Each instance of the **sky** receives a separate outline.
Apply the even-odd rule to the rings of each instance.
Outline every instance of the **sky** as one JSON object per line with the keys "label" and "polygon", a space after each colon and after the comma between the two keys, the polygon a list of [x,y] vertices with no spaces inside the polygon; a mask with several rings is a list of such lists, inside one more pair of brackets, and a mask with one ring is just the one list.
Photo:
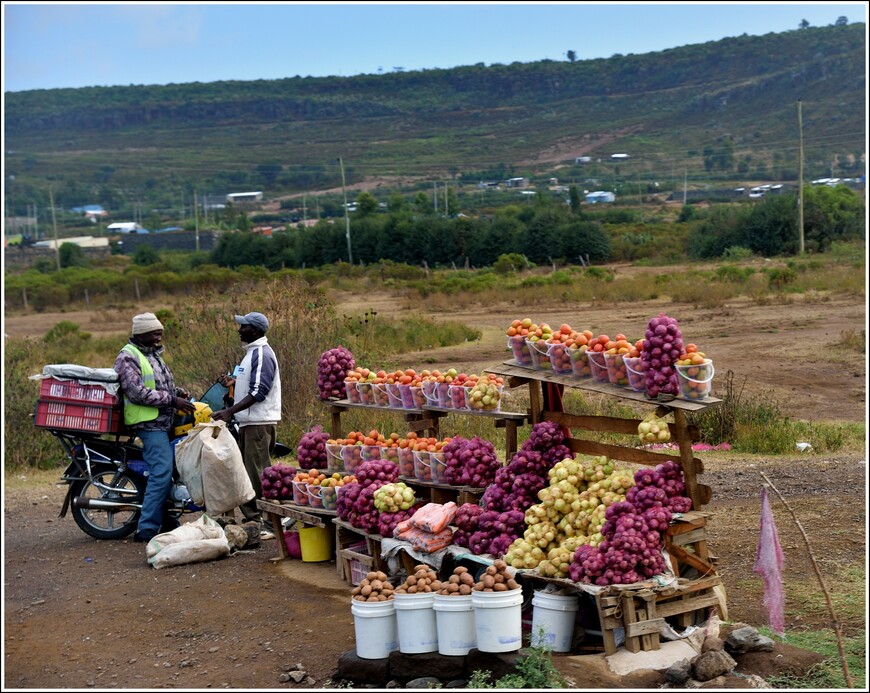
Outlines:
{"label": "sky", "polygon": [[804,19],[813,27],[830,26],[842,15],[851,23],[866,22],[866,3],[680,3],[490,2],[390,3],[123,3],[3,2],[3,92],[41,89],[139,85],[354,75],[456,67],[464,65],[526,63],[544,59],[565,60],[572,50],[577,60],[607,58],[617,54],[640,54],[746,34],[760,35],[797,29]]}

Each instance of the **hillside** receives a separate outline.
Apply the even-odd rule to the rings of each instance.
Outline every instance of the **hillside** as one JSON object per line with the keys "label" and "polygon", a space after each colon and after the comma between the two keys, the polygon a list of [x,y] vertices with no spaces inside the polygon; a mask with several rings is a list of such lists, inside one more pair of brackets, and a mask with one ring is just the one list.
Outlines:
{"label": "hillside", "polygon": [[52,180],[60,204],[84,203],[64,197],[136,195],[157,204],[177,204],[178,190],[263,188],[270,195],[320,189],[340,183],[337,156],[346,162],[350,183],[369,177],[394,177],[407,184],[435,179],[474,180],[512,175],[543,175],[584,155],[605,159],[615,152],[630,152],[632,173],[655,179],[718,177],[795,178],[797,167],[797,101],[802,101],[805,153],[809,176],[828,174],[834,161],[841,176],[860,169],[866,112],[864,23],[731,38],[653,53],[574,62],[543,61],[346,77],[315,78],[25,91],[5,93],[6,170],[16,182],[7,188],[8,204],[17,209],[35,201]]}

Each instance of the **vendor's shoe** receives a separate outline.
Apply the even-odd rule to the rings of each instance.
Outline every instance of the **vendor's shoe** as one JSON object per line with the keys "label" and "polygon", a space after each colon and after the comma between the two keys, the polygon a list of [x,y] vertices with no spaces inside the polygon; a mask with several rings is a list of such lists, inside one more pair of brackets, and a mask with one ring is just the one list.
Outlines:
{"label": "vendor's shoe", "polygon": [[142,534],[138,531],[136,531],[133,536],[133,541],[136,543],[147,543],[156,535],[151,533],[146,533]]}
{"label": "vendor's shoe", "polygon": [[164,533],[169,532],[180,527],[180,523],[176,518],[169,516],[165,516],[163,519],[160,531],[160,533]]}
{"label": "vendor's shoe", "polygon": [[276,538],[275,534],[271,531],[267,529],[262,529],[260,532],[260,540],[263,541],[272,540]]}

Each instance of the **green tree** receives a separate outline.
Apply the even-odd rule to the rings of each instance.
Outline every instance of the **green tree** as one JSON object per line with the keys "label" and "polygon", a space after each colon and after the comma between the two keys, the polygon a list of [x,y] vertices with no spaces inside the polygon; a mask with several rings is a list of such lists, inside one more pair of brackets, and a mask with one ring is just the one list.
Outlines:
{"label": "green tree", "polygon": [[824,186],[806,186],[804,192],[804,220],[805,244],[807,249],[822,252],[830,248],[832,242],[840,240],[853,240],[864,239],[866,235],[864,198],[846,186],[841,185],[836,187]]}
{"label": "green tree", "polygon": [[60,245],[59,252],[60,268],[77,267],[86,267],[90,264],[86,255],[81,247],[74,243],[65,242]]}
{"label": "green tree", "polygon": [[575,216],[582,216],[582,199],[579,193],[577,186],[572,184],[569,189],[569,205],[572,212]]}
{"label": "green tree", "polygon": [[137,246],[132,259],[133,264],[141,266],[148,266],[156,264],[160,261],[160,257],[156,250],[149,244],[144,244],[144,243]]}
{"label": "green tree", "polygon": [[370,192],[364,191],[356,198],[357,209],[356,216],[363,217],[371,215],[377,212],[379,205],[378,201]]}

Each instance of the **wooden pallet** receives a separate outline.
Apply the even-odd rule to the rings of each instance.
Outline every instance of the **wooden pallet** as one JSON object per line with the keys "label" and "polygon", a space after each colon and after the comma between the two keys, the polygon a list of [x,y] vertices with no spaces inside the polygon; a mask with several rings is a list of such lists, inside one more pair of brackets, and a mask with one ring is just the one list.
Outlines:
{"label": "wooden pallet", "polygon": [[610,655],[617,651],[614,629],[623,628],[625,632],[624,648],[630,652],[660,650],[659,630],[666,619],[674,617],[678,627],[683,628],[706,621],[711,607],[719,606],[720,600],[714,589],[721,584],[721,579],[714,575],[694,580],[679,579],[677,584],[665,590],[658,591],[648,588],[609,589],[596,594],[595,598],[601,624],[605,654]]}

